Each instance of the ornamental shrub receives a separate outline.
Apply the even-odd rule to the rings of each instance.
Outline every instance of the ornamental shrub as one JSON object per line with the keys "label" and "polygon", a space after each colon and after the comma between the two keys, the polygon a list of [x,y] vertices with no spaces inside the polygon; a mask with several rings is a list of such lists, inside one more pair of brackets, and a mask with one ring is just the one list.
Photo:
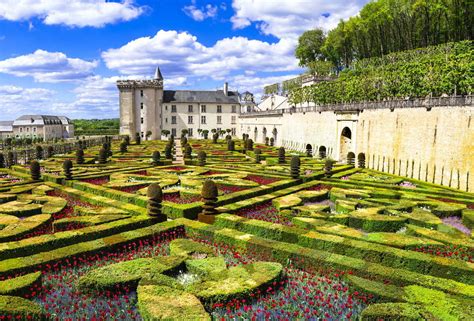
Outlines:
{"label": "ornamental shrub", "polygon": [[207,156],[205,152],[201,150],[201,151],[198,152],[198,165],[201,166],[205,166],[206,164],[206,156]]}
{"label": "ornamental shrub", "polygon": [[102,148],[101,150],[100,148],[98,160],[99,164],[103,164],[107,163],[107,160],[108,154],[106,150]]}
{"label": "ornamental shrub", "polygon": [[7,154],[7,157],[8,167],[12,167],[15,163],[15,156],[13,152],[11,151],[10,150]]}
{"label": "ornamental shrub", "polygon": [[212,137],[212,141],[215,145],[218,141],[219,134],[215,133],[214,133]]}
{"label": "ornamental shrub", "polygon": [[168,143],[165,148],[165,158],[168,159],[172,159],[172,145]]}
{"label": "ornamental shrub", "polygon": [[272,136],[270,139],[270,146],[274,146],[274,139]]}
{"label": "ornamental shrub", "polygon": [[306,149],[306,156],[308,157],[312,157],[312,146],[309,144],[307,144]]}
{"label": "ornamental shrub", "polygon": [[234,151],[235,149],[235,143],[234,141],[230,139],[230,140],[227,141],[227,145],[228,151]]}
{"label": "ornamental shrub", "polygon": [[325,161],[324,168],[325,176],[327,177],[331,176],[331,172],[335,161],[329,158],[328,157]]}
{"label": "ornamental shrub", "polygon": [[246,149],[250,151],[254,150],[253,149],[253,141],[252,139],[248,139],[246,142]]}
{"label": "ornamental shrub", "polygon": [[154,151],[152,155],[152,163],[154,166],[158,166],[160,163],[160,156],[161,156],[159,151]]}
{"label": "ornamental shrub", "polygon": [[268,146],[269,146],[269,141],[270,141],[269,137],[265,137],[265,145]]}
{"label": "ornamental shrub", "polygon": [[205,223],[212,224],[215,220],[215,215],[218,213],[216,209],[217,205],[217,201],[218,191],[216,184],[211,180],[205,180],[202,189],[201,194],[203,201],[202,212],[198,216],[198,220]]}
{"label": "ornamental shrub", "polygon": [[184,157],[188,159],[191,159],[192,157],[192,148],[188,143],[185,147]]}
{"label": "ornamental shrub", "polygon": [[46,158],[51,158],[54,154],[54,150],[53,146],[49,145],[47,148]]}
{"label": "ornamental shrub", "polygon": [[291,167],[290,173],[292,178],[295,179],[299,178],[300,174],[300,160],[299,156],[295,155],[296,156],[292,156],[290,165]]}
{"label": "ornamental shrub", "polygon": [[64,174],[67,180],[71,180],[72,178],[72,172],[73,164],[71,160],[66,160],[63,162],[63,166]]}
{"label": "ornamental shrub", "polygon": [[35,155],[37,160],[43,159],[43,149],[41,145],[36,145],[36,155]]}
{"label": "ornamental shrub", "polygon": [[167,216],[163,214],[161,209],[162,207],[163,194],[162,189],[159,184],[153,183],[148,186],[147,191],[148,202],[147,209],[147,214],[158,222],[163,222],[167,221]]}
{"label": "ornamental shrub", "polygon": [[183,147],[187,145],[188,143],[188,139],[184,136],[182,136],[181,139],[181,146],[183,146]]}
{"label": "ornamental shrub", "polygon": [[0,168],[5,168],[5,158],[3,154],[4,153],[0,153]]}
{"label": "ornamental shrub", "polygon": [[130,145],[130,136],[128,135],[127,134],[124,138],[125,143],[128,145]]}
{"label": "ornamental shrub", "polygon": [[278,163],[280,164],[284,164],[286,162],[285,159],[285,149],[284,147],[280,147],[278,151]]}
{"label": "ornamental shrub", "polygon": [[141,138],[140,133],[137,132],[135,136],[135,141],[136,145],[140,145],[141,143]]}
{"label": "ornamental shrub", "polygon": [[41,171],[40,164],[38,163],[39,162],[35,160],[31,162],[30,167],[30,172],[32,180],[39,180],[41,177]]}
{"label": "ornamental shrub", "polygon": [[83,164],[84,162],[84,151],[82,149],[78,149],[76,152],[76,163],[79,164]]}
{"label": "ornamental shrub", "polygon": [[257,150],[256,148],[254,152],[255,156],[255,161],[256,163],[260,163],[261,161],[261,149],[257,148]]}
{"label": "ornamental shrub", "polygon": [[122,153],[126,153],[127,151],[127,147],[128,145],[125,140],[121,142],[120,147],[120,152]]}

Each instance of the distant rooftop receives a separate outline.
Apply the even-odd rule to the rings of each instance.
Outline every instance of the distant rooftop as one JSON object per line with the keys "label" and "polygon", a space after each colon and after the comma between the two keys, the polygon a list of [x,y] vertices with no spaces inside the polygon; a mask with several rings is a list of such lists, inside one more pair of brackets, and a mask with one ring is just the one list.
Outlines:
{"label": "distant rooftop", "polygon": [[41,115],[24,115],[19,117],[14,121],[13,122],[13,126],[39,125],[51,125],[58,124],[56,125],[65,124],[69,124],[71,123],[70,119],[64,116]]}
{"label": "distant rooftop", "polygon": [[12,132],[13,128],[12,130],[13,121],[0,121],[0,132]]}

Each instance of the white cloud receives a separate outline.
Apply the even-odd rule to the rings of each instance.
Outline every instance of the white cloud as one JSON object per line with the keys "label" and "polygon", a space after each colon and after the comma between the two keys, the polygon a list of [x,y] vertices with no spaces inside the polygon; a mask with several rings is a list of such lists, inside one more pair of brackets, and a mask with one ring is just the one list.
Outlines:
{"label": "white cloud", "polygon": [[364,4],[368,2],[367,0],[294,0],[290,1],[286,0],[233,0],[232,6],[235,12],[231,19],[234,29],[242,29],[256,22],[258,30],[267,35],[273,35],[280,39],[285,38],[296,38],[306,30],[318,27],[328,30],[334,28],[338,23],[340,19],[346,19],[351,16],[356,15]]}
{"label": "white cloud", "polygon": [[258,40],[250,40],[244,37],[223,38],[210,47],[201,44],[196,37],[186,32],[160,30],[154,37],[144,37],[136,39],[119,48],[105,51],[102,56],[108,68],[116,70],[125,75],[133,74],[152,75],[155,67],[159,65],[166,78],[170,77],[208,76],[214,79],[222,79],[230,74],[241,70],[254,71],[286,71],[299,69],[293,53],[295,44],[293,40],[281,40],[276,43],[270,43]]}
{"label": "white cloud", "polygon": [[133,0],[125,0],[118,2],[114,2],[103,0],[2,0],[0,3],[0,19],[15,21],[22,21],[34,18],[42,20],[44,24],[51,25],[64,25],[72,27],[99,27],[120,21],[128,21],[136,18],[142,14],[146,8],[142,6],[136,6]]}
{"label": "white cloud", "polygon": [[19,115],[33,112],[38,113],[47,109],[50,104],[51,100],[55,93],[55,91],[43,88],[26,88],[15,86],[8,86],[0,86],[0,104],[2,111],[0,118],[7,120],[13,120]]}
{"label": "white cloud", "polygon": [[218,10],[217,6],[214,6],[210,4],[208,4],[204,7],[199,8],[195,5],[195,1],[193,1],[192,4],[184,7],[183,9],[184,13],[196,21],[202,21],[206,19],[207,18],[212,18],[216,16],[218,11]]}
{"label": "white cloud", "polygon": [[67,82],[80,80],[92,75],[92,70],[98,65],[98,61],[87,61],[76,58],[68,58],[64,53],[58,52],[50,52],[38,49],[34,53],[7,59],[0,61],[0,73],[5,73],[21,77],[32,76],[37,82]]}

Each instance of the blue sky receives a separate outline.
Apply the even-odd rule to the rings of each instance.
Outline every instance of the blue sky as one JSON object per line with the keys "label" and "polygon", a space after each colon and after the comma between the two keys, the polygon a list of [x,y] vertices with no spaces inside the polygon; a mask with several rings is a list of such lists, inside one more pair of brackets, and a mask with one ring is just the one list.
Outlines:
{"label": "blue sky", "polygon": [[231,89],[241,91],[249,90],[259,96],[264,85],[290,78],[302,72],[293,56],[298,36],[306,30],[317,27],[329,30],[340,20],[357,14],[367,0],[231,0],[223,1],[179,0],[118,0],[114,1],[96,0],[1,0],[0,8],[0,120],[13,119],[22,114],[35,113],[66,115],[72,118],[118,118],[118,92],[115,85],[117,79],[151,77],[156,66],[161,68],[167,89],[221,89],[223,81],[228,81]]}

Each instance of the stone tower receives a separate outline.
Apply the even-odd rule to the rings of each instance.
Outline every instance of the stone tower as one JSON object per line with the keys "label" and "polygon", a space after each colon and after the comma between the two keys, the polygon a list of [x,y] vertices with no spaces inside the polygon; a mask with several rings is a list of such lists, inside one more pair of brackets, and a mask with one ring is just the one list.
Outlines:
{"label": "stone tower", "polygon": [[128,135],[132,138],[138,133],[145,140],[148,132],[152,132],[148,139],[159,139],[161,134],[161,114],[163,98],[163,77],[158,66],[155,72],[154,79],[146,80],[121,80],[117,81],[117,86],[120,92],[119,102],[120,104],[120,135]]}

